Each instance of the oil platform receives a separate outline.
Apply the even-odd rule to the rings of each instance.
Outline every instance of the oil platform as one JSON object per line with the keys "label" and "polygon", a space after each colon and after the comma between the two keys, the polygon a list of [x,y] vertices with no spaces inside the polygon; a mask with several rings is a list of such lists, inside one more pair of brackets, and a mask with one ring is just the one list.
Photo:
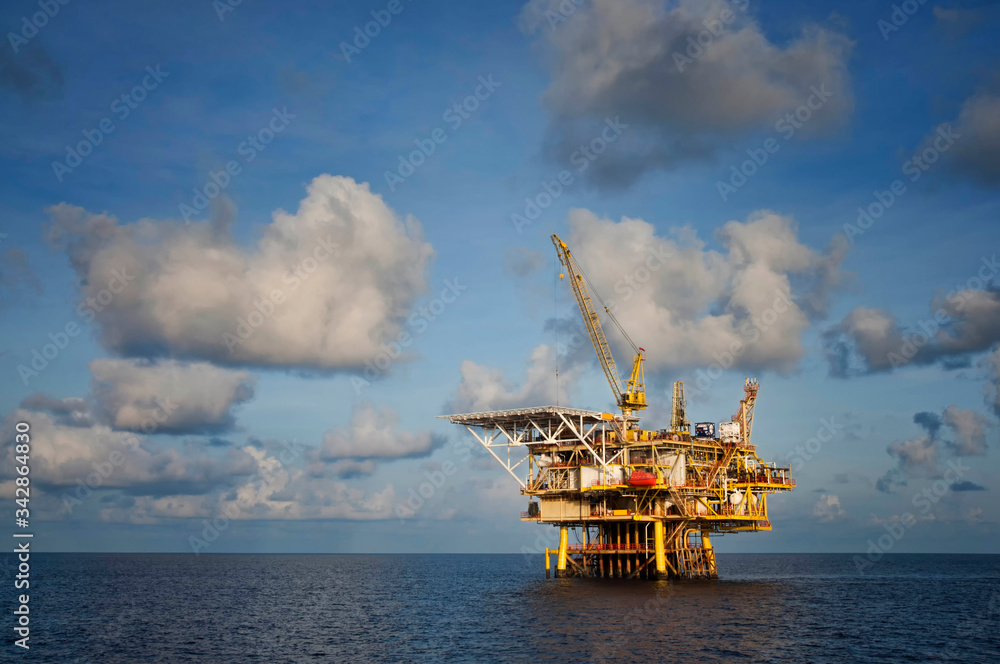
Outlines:
{"label": "oil platform", "polygon": [[658,579],[717,578],[715,555],[710,535],[771,529],[767,508],[768,494],[794,489],[789,468],[762,461],[750,440],[759,385],[756,380],[746,379],[740,404],[730,421],[689,423],[682,382],[674,383],[670,429],[647,430],[639,427],[636,412],[647,407],[643,367],[644,349],[635,345],[607,306],[602,307],[635,351],[630,379],[622,381],[590,293],[604,304],[566,245],[556,234],[551,237],[569,280],[591,340],[620,410],[620,414],[552,406],[441,416],[465,427],[517,482],[523,495],[529,496],[528,510],[520,518],[559,527],[558,549],[544,549],[546,576],[550,574],[552,556],[556,556],[555,577],[577,576]]}

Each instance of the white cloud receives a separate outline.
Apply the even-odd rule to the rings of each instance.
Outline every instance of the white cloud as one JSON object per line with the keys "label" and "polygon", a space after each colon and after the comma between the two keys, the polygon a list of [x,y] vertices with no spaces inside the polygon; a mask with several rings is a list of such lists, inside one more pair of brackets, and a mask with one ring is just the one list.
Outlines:
{"label": "white cloud", "polygon": [[893,443],[888,446],[888,452],[899,460],[900,468],[906,472],[921,470],[929,476],[935,476],[939,471],[939,460],[938,449],[933,439],[929,436],[921,436],[917,438]]}
{"label": "white cloud", "polygon": [[[955,143],[944,155],[945,160],[958,172],[968,176],[984,185],[992,187],[1000,186],[1000,95],[994,90],[983,89],[965,100],[954,124]],[[926,139],[926,146],[933,145],[938,130],[936,128]]]}
{"label": "white cloud", "polygon": [[[897,460],[897,464],[876,481],[876,489],[886,493],[894,493],[898,487],[906,485],[908,479],[914,477],[937,478],[946,476],[941,463],[942,452],[947,452],[954,456],[981,456],[987,453],[986,429],[994,426],[986,417],[974,411],[960,409],[952,404],[946,408],[940,416],[931,412],[919,412],[914,417],[914,422],[926,431],[926,435],[891,443],[887,448],[888,454]],[[945,431],[951,434],[947,439],[942,436]]]}
{"label": "white cloud", "polygon": [[[238,450],[227,450],[220,455],[211,456],[194,447],[181,448],[159,446],[134,434],[116,431],[105,425],[77,426],[62,424],[50,414],[17,409],[8,416],[5,426],[7,431],[14,431],[13,422],[30,421],[32,431],[31,472],[33,485],[77,488],[83,484],[108,488],[124,488],[136,493],[163,495],[184,492],[202,492],[229,482],[233,476],[249,472],[252,466],[246,454]],[[7,468],[13,468],[14,440],[12,435],[6,442],[3,456]]]}
{"label": "white cloud", "polygon": [[206,363],[189,363],[167,360],[153,362],[133,359],[96,359],[89,365],[94,381],[93,391],[97,409],[115,429],[123,430],[170,433],[202,433],[229,429],[235,424],[232,408],[253,398],[256,379],[248,372],[222,369]]}
{"label": "white cloud", "polygon": [[965,289],[931,301],[933,315],[905,330],[888,310],[856,307],[839,323],[824,332],[824,344],[832,375],[843,377],[860,373],[886,372],[908,364],[924,365],[940,361],[953,364],[972,354],[987,350],[1000,339],[1000,291],[983,289]]}
{"label": "white cloud", "polygon": [[357,369],[379,352],[381,343],[396,337],[415,300],[426,290],[426,270],[434,252],[414,218],[400,221],[381,198],[350,178],[322,175],[313,180],[295,215],[279,209],[253,248],[240,247],[232,237],[227,215],[206,223],[182,223],[147,219],[121,226],[115,218],[64,204],[51,207],[50,242],[66,249],[77,273],[85,300],[80,315],[95,317],[104,347],[126,356],[168,355],[188,359],[204,359],[218,364],[296,367],[329,370]]}
{"label": "white cloud", "polygon": [[560,362],[557,400],[556,351],[552,346],[542,344],[534,349],[528,359],[524,378],[519,385],[508,379],[502,369],[478,364],[470,360],[463,361],[460,368],[461,380],[454,397],[444,408],[450,412],[475,412],[523,407],[551,405],[568,402],[582,371],[583,367],[579,362],[565,361]]}
{"label": "white cloud", "polygon": [[374,520],[395,518],[392,508],[395,496],[392,484],[377,492],[369,492],[335,480],[313,477],[302,468],[284,463],[283,459],[255,446],[245,446],[242,451],[252,459],[253,467],[247,478],[230,490],[200,495],[141,496],[127,506],[115,506],[101,510],[101,518],[106,521],[138,523],[157,523],[164,519],[192,518],[192,536],[201,537],[203,519],[215,519],[224,516],[231,520],[292,520],[315,519]]}
{"label": "white cloud", "polygon": [[[604,118],[619,116],[631,128],[586,171],[598,183],[613,186],[627,185],[648,170],[673,167],[687,159],[709,157],[728,141],[756,131],[772,131],[775,122],[807,101],[814,87],[824,86],[830,96],[801,130],[802,134],[821,133],[843,123],[854,108],[847,63],[853,44],[841,33],[810,24],[783,46],[772,42],[746,10],[749,3],[718,0],[594,0],[581,6],[557,0],[531,0],[522,11],[521,26],[527,33],[536,33],[551,73],[551,82],[542,99],[551,116],[547,144],[556,157],[565,162],[572,151],[599,135]],[[568,5],[574,8],[567,19],[551,28],[550,24]]]}
{"label": "white cloud", "polygon": [[858,370],[854,368],[856,356],[860,361],[865,372],[889,371],[894,366],[889,357],[893,354],[902,354],[904,347],[904,338],[902,330],[891,313],[884,309],[877,309],[858,306],[848,313],[842,321],[824,332],[825,351],[830,364],[831,374],[842,378]]}
{"label": "white cloud", "polygon": [[946,408],[942,415],[942,421],[951,428],[955,436],[955,440],[948,443],[955,455],[960,456],[980,456],[986,454],[986,428],[992,426],[987,418],[973,410],[963,410],[953,405]]}
{"label": "white cloud", "polygon": [[[163,519],[191,518],[210,519],[226,513],[231,519],[394,519],[391,509],[395,499],[392,485],[371,493],[334,478],[369,474],[375,469],[371,461],[356,462],[347,460],[325,465],[319,459],[304,465],[310,455],[294,444],[255,441],[242,447],[209,450],[193,441],[180,446],[164,446],[130,433],[114,431],[106,425],[76,426],[61,424],[49,413],[18,409],[9,415],[4,425],[6,431],[14,431],[13,422],[29,421],[32,433],[32,482],[51,509],[44,510],[48,519],[81,512],[73,511],[87,500],[94,501],[102,520],[144,524],[160,523]],[[4,468],[14,468],[14,436],[3,444]],[[13,494],[12,482],[0,482],[0,495]],[[103,500],[90,497],[100,490]]]}
{"label": "white cloud", "polygon": [[985,358],[983,362],[990,374],[986,387],[987,403],[996,415],[1000,417],[1000,347]]}
{"label": "white cloud", "polygon": [[[725,252],[709,249],[690,227],[675,228],[669,238],[657,236],[654,226],[640,219],[623,218],[620,222],[600,218],[586,210],[571,210],[569,217],[570,234],[567,243],[588,276],[637,344],[647,349],[647,369],[660,370],[716,364],[728,353],[732,354],[731,367],[792,372],[804,352],[802,336],[810,327],[812,318],[824,315],[829,293],[841,283],[840,263],[845,255],[843,245],[836,237],[827,253],[818,253],[798,241],[796,223],[790,218],[768,211],[753,212],[745,222],[729,221],[716,234]],[[620,345],[616,357],[623,358],[629,353]],[[618,336],[609,332],[611,343],[618,343]]]}
{"label": "white cloud", "polygon": [[369,401],[354,407],[349,425],[345,427],[335,428],[325,432],[319,454],[322,459],[398,458],[402,457],[425,456],[442,443],[442,437],[434,435],[428,431],[413,433],[398,430],[399,420],[396,410],[386,406],[377,407]]}
{"label": "white cloud", "polygon": [[813,509],[813,515],[818,518],[822,522],[829,522],[845,518],[848,513],[842,508],[838,495],[826,494],[821,494],[818,501]]}

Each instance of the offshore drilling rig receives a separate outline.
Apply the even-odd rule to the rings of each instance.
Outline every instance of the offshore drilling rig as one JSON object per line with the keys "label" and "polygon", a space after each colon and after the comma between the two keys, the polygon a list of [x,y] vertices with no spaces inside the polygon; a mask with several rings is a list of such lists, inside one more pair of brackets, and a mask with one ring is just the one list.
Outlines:
{"label": "offshore drilling rig", "polygon": [[674,383],[670,429],[647,430],[639,428],[636,412],[647,407],[643,369],[644,349],[634,343],[606,305],[605,311],[635,352],[630,379],[622,381],[589,291],[603,304],[566,244],[555,234],[552,239],[578,305],[599,360],[621,413],[609,413],[552,406],[442,416],[454,423],[464,425],[519,484],[523,495],[529,496],[528,511],[520,519],[559,526],[559,548],[545,550],[546,577],[550,574],[552,556],[556,556],[555,577],[578,576],[657,579],[676,578],[717,578],[716,562],[710,536],[716,533],[771,530],[767,509],[767,495],[795,488],[788,468],[760,460],[751,439],[759,382],[747,378],[739,407],[728,422],[697,422],[692,429],[686,413],[683,382]]}

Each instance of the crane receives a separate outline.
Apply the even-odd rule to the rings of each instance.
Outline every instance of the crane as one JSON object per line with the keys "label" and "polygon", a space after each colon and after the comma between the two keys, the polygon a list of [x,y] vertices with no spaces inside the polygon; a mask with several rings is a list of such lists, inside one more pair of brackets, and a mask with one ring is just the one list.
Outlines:
{"label": "crane", "polygon": [[591,284],[591,288],[606,312],[635,352],[631,375],[627,382],[621,379],[612,353],[596,310],[591,300],[587,285],[589,281],[580,268],[568,247],[557,234],[553,234],[551,238],[556,248],[560,263],[565,267],[578,305],[602,368],[615,396],[616,402],[626,419],[635,411],[647,408],[644,381],[644,349],[634,343]]}

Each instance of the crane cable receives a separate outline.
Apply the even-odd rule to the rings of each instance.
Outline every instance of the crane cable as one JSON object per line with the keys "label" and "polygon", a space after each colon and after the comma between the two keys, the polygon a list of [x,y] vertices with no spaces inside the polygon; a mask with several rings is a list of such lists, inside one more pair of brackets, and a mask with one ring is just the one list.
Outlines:
{"label": "crane cable", "polygon": [[553,316],[555,331],[556,342],[555,347],[555,376],[556,398],[556,406],[559,407],[559,334],[558,311],[558,277],[559,269],[554,274],[554,305]]}
{"label": "crane cable", "polygon": [[612,321],[637,355],[641,350],[628,334],[616,317],[604,301],[599,292],[594,286],[578,262],[574,260],[575,268],[579,271],[586,283],[589,289],[594,295],[609,316]]}

